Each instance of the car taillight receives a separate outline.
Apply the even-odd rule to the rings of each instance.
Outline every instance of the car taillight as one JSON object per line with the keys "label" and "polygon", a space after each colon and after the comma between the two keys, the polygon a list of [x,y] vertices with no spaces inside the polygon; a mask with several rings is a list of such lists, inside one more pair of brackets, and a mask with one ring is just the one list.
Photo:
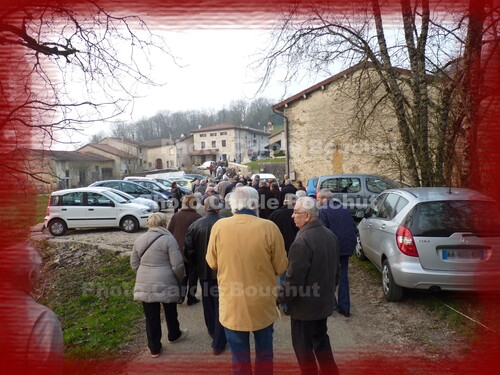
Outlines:
{"label": "car taillight", "polygon": [[408,256],[417,257],[419,256],[411,231],[407,228],[403,226],[399,226],[396,235],[396,242],[399,249],[402,253]]}

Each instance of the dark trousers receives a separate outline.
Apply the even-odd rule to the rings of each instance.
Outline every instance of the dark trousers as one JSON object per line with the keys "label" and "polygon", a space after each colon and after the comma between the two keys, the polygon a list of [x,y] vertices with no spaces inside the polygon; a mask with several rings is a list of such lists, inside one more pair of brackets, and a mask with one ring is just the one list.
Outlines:
{"label": "dark trousers", "polygon": [[226,347],[227,341],[224,329],[219,320],[219,301],[217,280],[213,279],[200,279],[200,283],[202,290],[202,302],[205,322],[208,332],[213,337],[212,348],[223,349]]}
{"label": "dark trousers", "polygon": [[340,279],[338,287],[338,296],[336,308],[348,313],[350,313],[350,298],[349,287],[348,270],[349,256],[340,256]]}
{"label": "dark trousers", "polygon": [[143,308],[146,320],[146,330],[148,342],[148,347],[153,355],[160,352],[162,346],[161,341],[162,334],[160,313],[161,307],[162,304],[163,306],[165,314],[169,340],[173,341],[180,337],[181,333],[177,316],[177,303],[147,303],[143,302]]}
{"label": "dark trousers", "polygon": [[192,265],[187,262],[184,263],[186,274],[181,283],[181,290],[180,295],[183,300],[187,295],[187,301],[194,301],[196,298],[197,287],[198,281],[198,276],[196,267]]}
{"label": "dark trousers", "polygon": [[338,369],[334,360],[333,354],[331,349],[329,337],[327,333],[327,318],[314,321],[306,321],[291,319],[291,326],[292,344],[301,370],[301,374],[318,374],[318,365],[321,374],[338,374]]}

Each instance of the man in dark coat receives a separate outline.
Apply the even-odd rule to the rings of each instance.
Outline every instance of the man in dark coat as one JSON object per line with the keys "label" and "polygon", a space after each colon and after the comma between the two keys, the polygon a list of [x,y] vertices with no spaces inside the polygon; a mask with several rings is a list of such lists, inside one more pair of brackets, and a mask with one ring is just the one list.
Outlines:
{"label": "man in dark coat", "polygon": [[341,203],[333,198],[333,193],[327,189],[321,189],[317,195],[317,201],[320,206],[319,211],[319,217],[323,224],[337,237],[340,247],[340,280],[338,288],[338,299],[336,305],[336,310],[346,317],[350,317],[350,299],[348,275],[348,266],[349,258],[353,255],[357,241],[357,230],[356,225],[348,209],[344,207]]}
{"label": "man in dark coat", "polygon": [[302,374],[317,374],[319,365],[320,373],[329,374],[338,374],[327,332],[327,319],[333,312],[334,291],[339,279],[339,247],[337,239],[318,219],[318,210],[315,200],[309,197],[302,197],[297,200],[294,210],[293,217],[296,225],[299,229],[295,240],[292,244],[289,251],[289,263],[286,273],[286,279],[278,294],[279,302],[287,302],[291,323],[292,343]]}
{"label": "man in dark coat", "polygon": [[274,196],[271,192],[268,186],[266,181],[262,181],[259,183],[259,187],[257,191],[259,195],[259,217],[264,219],[268,219],[271,212],[278,207],[278,202],[274,202]]}
{"label": "man in dark coat", "polygon": [[293,185],[291,180],[290,179],[286,179],[284,184],[281,189],[279,206],[280,205],[282,207],[285,196],[285,195],[289,193],[296,194],[297,190],[295,186]]}
{"label": "man in dark coat", "polygon": [[175,238],[183,255],[186,260],[185,265],[186,275],[181,284],[181,296],[178,303],[182,305],[187,293],[187,304],[192,305],[198,303],[199,299],[196,296],[198,277],[196,269],[188,263],[184,245],[185,236],[190,225],[201,217],[196,211],[196,209],[198,202],[194,195],[186,195],[182,202],[182,208],[173,215],[168,225],[168,231],[170,231]]}
{"label": "man in dark coat", "polygon": [[212,344],[213,354],[220,355],[225,349],[227,341],[223,326],[219,323],[219,308],[217,278],[217,273],[209,267],[206,261],[206,253],[212,227],[215,222],[222,218],[218,213],[222,205],[218,197],[214,196],[207,197],[204,204],[206,215],[190,225],[185,238],[185,248],[190,264],[196,267],[202,290],[202,301],[205,323],[209,333],[213,339]]}

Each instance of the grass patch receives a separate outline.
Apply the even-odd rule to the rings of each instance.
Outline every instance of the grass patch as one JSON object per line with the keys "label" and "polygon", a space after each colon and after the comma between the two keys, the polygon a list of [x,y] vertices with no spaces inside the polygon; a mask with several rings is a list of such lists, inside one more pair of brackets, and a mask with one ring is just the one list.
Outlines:
{"label": "grass patch", "polygon": [[142,316],[141,304],[133,301],[132,291],[135,279],[135,275],[129,266],[129,257],[121,257],[112,253],[102,252],[85,265],[69,268],[58,268],[50,272],[47,282],[51,287],[40,302],[50,307],[60,319],[64,330],[65,357],[77,359],[89,358],[98,359],[111,359],[119,355],[121,348],[134,338],[136,323]]}
{"label": "grass patch", "polygon": [[281,163],[285,162],[285,157],[283,157],[281,158],[262,159],[244,164],[252,169],[258,169],[260,163]]}

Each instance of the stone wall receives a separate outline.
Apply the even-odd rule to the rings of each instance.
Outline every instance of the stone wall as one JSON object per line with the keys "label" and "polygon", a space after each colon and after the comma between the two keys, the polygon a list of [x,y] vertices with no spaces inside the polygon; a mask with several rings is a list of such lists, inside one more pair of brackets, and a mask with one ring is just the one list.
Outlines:
{"label": "stone wall", "polygon": [[[399,139],[396,120],[391,111],[388,103],[380,102],[369,120],[365,121],[366,110],[359,107],[358,87],[367,77],[360,76],[361,72],[357,71],[350,75],[341,78],[325,86],[290,104],[285,110],[288,121],[289,130],[290,176],[305,181],[309,178],[326,174],[355,173],[369,173],[380,174],[397,180],[405,178],[398,156]],[[364,99],[377,102],[383,94],[380,90],[373,95]]]}

